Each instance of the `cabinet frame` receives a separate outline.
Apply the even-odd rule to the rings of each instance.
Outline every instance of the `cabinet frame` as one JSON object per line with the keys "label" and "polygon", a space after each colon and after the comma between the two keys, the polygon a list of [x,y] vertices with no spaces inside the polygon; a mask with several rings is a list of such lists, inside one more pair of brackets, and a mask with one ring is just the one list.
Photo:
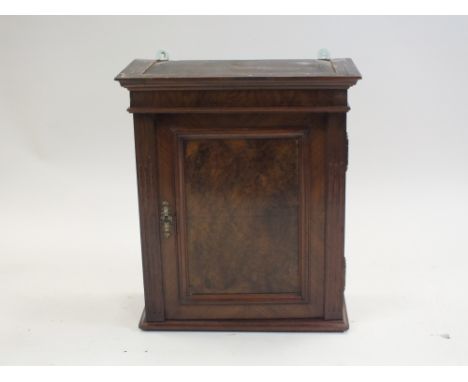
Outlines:
{"label": "cabinet frame", "polygon": [[[180,62],[174,66],[174,76],[158,76],[158,60],[135,60],[115,78],[130,91],[130,106],[127,110],[134,115],[134,127],[145,302],[145,307],[139,326],[145,330],[229,330],[252,331],[343,331],[349,328],[344,298],[345,280],[344,232],[345,222],[345,188],[348,157],[348,142],[346,128],[346,114],[349,110],[346,91],[362,77],[350,59],[335,59],[326,62],[319,60],[273,60],[257,64],[252,61],[218,61],[219,73],[225,73],[225,77],[209,78],[203,70],[204,62]],[[172,158],[173,165],[177,165],[177,147],[181,138],[196,135],[198,123],[210,116],[220,121],[222,128],[216,134],[230,136],[236,118],[251,115],[252,126],[267,129],[269,125],[274,133],[292,136],[313,126],[322,130],[323,136],[300,154],[312,156],[314,152],[322,151],[321,177],[323,183],[323,210],[307,212],[322,214],[323,224],[320,238],[323,249],[323,262],[319,265],[322,276],[315,280],[320,283],[321,303],[321,314],[308,317],[249,317],[240,319],[227,317],[187,319],[170,318],[167,308],[171,302],[165,301],[167,282],[164,272],[164,258],[161,249],[165,244],[160,235],[160,201],[172,194],[172,203],[180,197],[176,181],[172,187],[165,186],[158,180],[176,172],[160,158]],[[193,120],[193,125],[173,129],[174,152],[165,152],[169,147],[160,144],[161,122],[169,118],[178,118],[182,121]],[[181,294],[181,304],[197,302],[197,297]],[[214,296],[211,303],[222,306],[230,301]],[[239,76],[239,68],[249,68],[253,74]],[[303,178],[305,192],[310,192],[311,186]],[[310,297],[306,292],[300,296],[304,302]],[[314,244],[310,241],[302,246],[311,249]],[[306,64],[313,68],[314,73],[304,70]],[[245,129],[243,137],[256,132]],[[205,138],[209,133],[206,129],[199,133]],[[286,76],[279,75],[288,71],[294,74]],[[273,68],[269,71],[262,69],[264,65]],[[181,226],[176,214],[177,230]],[[205,303],[212,297],[203,296]],[[182,279],[181,290],[186,289]],[[215,65],[207,60],[208,65]]]}

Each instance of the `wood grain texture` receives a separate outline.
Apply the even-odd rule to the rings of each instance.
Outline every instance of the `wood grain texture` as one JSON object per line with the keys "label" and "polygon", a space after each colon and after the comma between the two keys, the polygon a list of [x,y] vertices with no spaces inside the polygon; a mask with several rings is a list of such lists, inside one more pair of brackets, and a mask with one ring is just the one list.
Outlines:
{"label": "wood grain texture", "polygon": [[[167,174],[177,174],[176,188],[173,182],[174,176],[168,178],[161,176],[161,187],[176,198],[174,209],[177,213],[177,236],[164,240],[163,249],[167,317],[172,319],[271,318],[302,317],[320,317],[323,313],[323,250],[319,244],[315,244],[317,251],[311,254],[308,248],[309,243],[308,234],[309,214],[312,209],[320,210],[324,202],[324,191],[310,192],[311,183],[304,184],[309,177],[311,140],[324,133],[321,129],[312,129],[309,122],[321,120],[307,115],[288,118],[284,115],[277,119],[247,114],[239,116],[235,121],[221,116],[207,115],[197,118],[190,116],[159,116],[157,124],[158,137],[166,152],[160,162],[168,165]],[[218,290],[195,294],[190,292],[190,261],[186,261],[188,243],[186,226],[193,209],[198,210],[191,205],[187,208],[185,190],[187,182],[183,171],[185,159],[184,142],[207,142],[233,140],[234,144],[244,145],[252,139],[251,155],[265,158],[261,172],[262,162],[255,164],[238,157],[242,166],[255,170],[244,185],[252,191],[261,189],[259,182],[268,171],[274,174],[280,164],[274,155],[255,150],[263,146],[268,147],[270,141],[294,143],[299,137],[301,142],[299,152],[296,144],[287,145],[283,155],[296,157],[300,164],[300,178],[296,181],[301,184],[301,201],[296,200],[300,222],[300,235],[296,235],[296,243],[301,253],[297,266],[300,270],[300,295],[294,290],[278,293],[277,286],[271,282],[269,286],[260,280],[263,290],[230,290],[226,291]],[[269,278],[284,278],[283,271],[274,264],[278,261],[287,262],[295,254],[284,252],[281,260],[267,255],[260,277],[265,277],[265,270],[270,272]],[[228,190],[227,194],[242,195],[241,188],[235,183],[224,180],[224,172],[212,167],[218,160],[211,159],[207,164],[209,173],[213,172],[221,181],[218,188]],[[226,229],[229,222],[219,219],[213,238],[199,232],[207,242],[221,243],[223,238],[227,239]],[[212,212],[229,210],[229,203],[219,204],[217,195],[205,189],[207,199],[203,206],[213,204]],[[318,241],[324,226],[324,215],[314,214],[316,231],[314,239]],[[313,156],[317,161],[314,171],[322,171],[325,158],[319,152]],[[266,195],[257,197],[260,208],[256,207],[260,212],[266,206],[272,206]],[[266,254],[259,241],[252,244],[258,253],[251,253],[254,259]],[[280,192],[275,203],[287,204],[292,197]],[[235,276],[238,270],[232,269],[233,275],[229,275],[229,271],[216,281],[222,284]],[[248,273],[260,270],[254,264],[242,265],[238,262],[239,269],[245,268]],[[247,278],[244,272],[244,283],[251,286],[256,284],[249,273]],[[243,252],[225,248],[231,252],[230,257],[241,256]],[[293,179],[289,173],[284,180],[274,182],[287,184]],[[244,243],[234,243],[237,248],[248,250]],[[314,187],[324,189],[324,183],[318,180]],[[284,120],[293,124],[285,127],[277,124]],[[286,245],[278,242],[279,238],[271,238],[280,247]],[[208,244],[203,244],[203,256]],[[267,248],[272,249],[271,244],[266,242]],[[211,269],[216,268],[216,264],[210,264]],[[217,182],[211,186],[216,190]],[[234,158],[231,151],[231,165]],[[246,201],[254,208],[252,201]],[[294,283],[295,277],[287,283]],[[244,155],[247,147],[242,147]],[[177,145],[183,149],[176,150]],[[251,194],[251,199],[257,199]],[[247,269],[251,265],[252,271]]]}
{"label": "wood grain texture", "polygon": [[[344,298],[345,275],[344,238],[345,212],[345,181],[348,153],[346,129],[347,91],[361,76],[350,59],[328,60],[174,61],[135,60],[115,78],[130,91],[130,111],[134,114],[143,268],[146,308],[139,327],[146,330],[328,331],[345,331],[348,327]],[[160,207],[163,202],[169,206],[173,221],[168,238],[160,230]]]}
{"label": "wood grain texture", "polygon": [[300,293],[299,254],[299,140],[295,138],[266,139],[206,139],[186,140],[183,144],[187,239],[187,261],[189,265],[189,294],[264,293]]}
{"label": "wood grain texture", "polygon": [[361,76],[351,59],[319,60],[243,60],[221,61],[165,61],[135,60],[114,78],[123,86],[131,90],[156,90],[193,89],[202,90],[225,89],[315,89],[319,88],[330,89],[344,89],[354,85]]}
{"label": "wood grain texture", "polygon": [[270,90],[255,89],[251,90],[225,90],[195,91],[191,90],[173,91],[131,91],[131,104],[128,111],[132,113],[169,113],[173,114],[188,113],[204,114],[209,113],[215,114],[228,113],[335,113],[348,111],[346,90],[338,89],[327,89],[319,90],[315,89],[301,90],[280,89]]}
{"label": "wood grain texture", "polygon": [[188,114],[212,114],[227,113],[231,114],[242,113],[303,113],[307,112],[312,113],[341,113],[349,111],[349,107],[345,106],[305,106],[285,107],[277,106],[275,107],[204,107],[189,107],[185,108],[177,107],[173,108],[163,107],[131,107],[127,109],[129,113],[138,114]]}
{"label": "wood grain texture", "polygon": [[145,300],[147,312],[147,319],[155,321],[160,321],[164,320],[164,299],[162,281],[162,267],[159,236],[155,233],[159,232],[158,185],[157,183],[159,178],[157,167],[157,161],[158,153],[156,149],[156,137],[153,118],[151,115],[134,115],[134,127],[139,205],[140,215],[140,227],[144,282]]}
{"label": "wood grain texture", "polygon": [[265,107],[310,107],[347,106],[347,94],[346,90],[339,89],[305,90],[292,90],[288,89],[268,90],[255,89],[247,90],[228,90],[212,90],[203,92],[190,90],[172,91],[160,91],[156,92],[146,91],[131,91],[130,107],[181,108],[189,108],[193,109],[200,108],[204,109],[209,108],[227,108],[231,107],[242,108]]}
{"label": "wood grain texture", "polygon": [[155,322],[147,321],[144,310],[140,320],[139,326],[142,330],[149,331],[246,331],[269,332],[343,332],[349,329],[348,317],[345,304],[343,306],[343,311],[341,315],[342,319],[330,320],[325,320],[320,318],[310,319],[294,319],[244,320],[169,320],[162,322]]}
{"label": "wood grain texture", "polygon": [[325,288],[325,319],[340,319],[342,314],[342,308],[344,301],[345,266],[344,253],[345,198],[345,179],[347,166],[348,148],[346,129],[346,115],[328,115],[326,143],[327,157],[327,177],[326,228],[325,237],[326,249]]}

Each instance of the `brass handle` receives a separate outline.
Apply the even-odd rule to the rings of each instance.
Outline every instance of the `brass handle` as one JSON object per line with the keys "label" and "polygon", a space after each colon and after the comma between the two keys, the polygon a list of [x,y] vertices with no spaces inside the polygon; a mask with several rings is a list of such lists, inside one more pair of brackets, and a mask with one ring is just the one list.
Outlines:
{"label": "brass handle", "polygon": [[168,202],[167,201],[163,201],[161,205],[161,214],[160,219],[162,227],[162,231],[163,235],[166,239],[170,237],[172,232],[173,218],[171,210]]}

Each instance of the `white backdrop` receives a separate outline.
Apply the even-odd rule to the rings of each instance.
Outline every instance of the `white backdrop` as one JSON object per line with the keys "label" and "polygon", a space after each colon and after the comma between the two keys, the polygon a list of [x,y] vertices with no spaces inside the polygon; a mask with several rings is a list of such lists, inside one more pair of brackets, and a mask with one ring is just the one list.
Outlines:
{"label": "white backdrop", "polygon": [[[0,364],[468,364],[468,292],[466,227],[468,184],[468,125],[466,116],[468,80],[468,17],[0,17]],[[198,333],[142,332],[136,327],[143,305],[132,117],[125,110],[129,102],[128,92],[112,80],[133,58],[153,58],[157,49],[168,49],[172,59],[237,59],[314,58],[321,47],[329,48],[332,57],[352,57],[364,78],[348,92],[351,109],[348,118],[350,149],[347,192],[346,252],[348,267],[346,295],[351,328],[345,334],[231,333]]]}

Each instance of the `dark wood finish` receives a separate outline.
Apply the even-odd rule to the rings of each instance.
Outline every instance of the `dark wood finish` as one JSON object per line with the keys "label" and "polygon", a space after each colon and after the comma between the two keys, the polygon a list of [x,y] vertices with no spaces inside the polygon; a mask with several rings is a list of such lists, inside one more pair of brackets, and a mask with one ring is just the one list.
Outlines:
{"label": "dark wood finish", "polygon": [[203,92],[197,91],[166,91],[162,92],[140,91],[135,91],[131,93],[131,100],[130,104],[132,108],[179,109],[184,109],[196,110],[200,107],[202,110],[211,109],[229,109],[233,108],[247,110],[258,108],[281,109],[300,107],[319,107],[323,108],[334,107],[347,107],[347,97],[346,90],[339,89],[303,90],[292,90],[286,89],[271,91],[273,90],[212,90]]}
{"label": "dark wood finish", "polygon": [[129,113],[142,114],[172,114],[170,113],[179,114],[206,114],[213,113],[217,114],[222,113],[228,113],[232,114],[241,113],[302,113],[306,112],[315,113],[337,113],[350,111],[348,107],[340,106],[306,106],[284,107],[279,106],[277,107],[231,107],[227,108],[221,107],[213,107],[199,108],[195,107],[191,108],[169,108],[155,107],[151,108],[139,107],[132,107],[128,108]]}
{"label": "dark wood finish", "polygon": [[[253,116],[248,114],[239,116],[234,120],[225,116],[206,115],[197,117],[182,115],[178,116],[160,115],[156,121],[160,149],[160,187],[166,194],[169,202],[177,212],[177,234],[163,240],[162,253],[165,278],[166,317],[172,319],[208,319],[310,317],[323,316],[323,282],[318,282],[322,277],[324,250],[320,249],[309,255],[308,247],[309,243],[306,226],[310,214],[306,205],[318,210],[324,205],[325,181],[318,181],[316,187],[322,191],[313,196],[310,191],[310,159],[312,155],[319,165],[314,168],[318,173],[325,165],[324,152],[310,153],[310,142],[325,138],[323,130],[309,128],[311,121],[319,119],[305,115],[300,118],[272,118],[268,116]],[[297,250],[287,254],[286,258],[300,254],[297,258],[297,276],[291,282],[299,281],[301,290],[279,292],[274,285],[268,290],[221,291],[217,290],[206,293],[194,293],[190,290],[191,272],[189,250],[190,241],[188,229],[191,214],[198,209],[186,204],[191,202],[186,193],[187,177],[184,166],[185,160],[184,146],[189,142],[210,143],[221,140],[243,141],[251,146],[255,140],[264,145],[273,139],[279,142],[291,139],[298,142],[296,151],[283,153],[297,160],[298,172],[298,202],[297,223],[301,226],[296,231]],[[245,228],[236,226],[235,215],[230,216],[231,221],[223,216],[222,205],[233,212],[241,214],[232,195],[254,209],[255,203],[249,202],[248,196],[259,204],[269,202],[271,208],[275,203],[265,197],[252,195],[251,191],[255,189],[255,179],[250,179],[250,194],[242,193],[236,181],[238,174],[233,177],[215,169],[220,160],[212,158],[207,170],[216,170],[214,176],[210,177],[212,192],[204,194],[207,200],[204,205],[212,204],[211,213],[218,212],[217,221],[211,216],[214,223],[220,225],[213,228],[211,240],[208,232],[201,232],[202,226],[197,227],[197,236],[203,235],[207,246],[220,245],[223,239],[234,245],[238,240],[236,256],[242,256],[242,249],[247,252],[245,238],[238,237],[240,233],[246,234]],[[224,276],[230,271],[246,283],[253,283],[242,270],[243,265],[238,261],[233,263],[234,249],[230,248],[231,253],[217,254],[211,251],[211,260],[221,262],[218,267],[227,267]],[[230,154],[230,165],[245,170],[252,166],[250,173],[263,163],[264,169],[269,168],[279,172],[277,159],[269,153],[255,164],[245,162],[245,157]],[[262,231],[260,226],[257,230],[256,254],[250,256],[257,261],[271,246],[271,242],[261,243],[259,235]],[[319,238],[324,230],[324,215],[314,214],[316,231],[314,236]],[[270,268],[275,267],[277,261],[285,261],[285,251],[276,262],[269,253]],[[216,195],[216,186],[225,186],[223,195]],[[252,263],[246,267],[252,273],[260,267]],[[257,179],[269,180],[265,172],[259,172]],[[258,277],[268,277],[264,269]],[[280,279],[284,270],[279,274],[269,275]],[[271,241],[277,241],[266,229]],[[261,159],[262,150],[255,154]],[[166,171],[174,176],[163,176]],[[228,178],[232,179],[229,185],[225,183]],[[258,206],[255,214],[262,213]],[[224,160],[228,160],[229,155],[224,154]],[[323,177],[313,174],[318,180]],[[291,125],[283,127],[287,121]],[[267,220],[263,217],[264,227]],[[312,263],[320,266],[311,267]],[[198,180],[203,181],[201,175]]]}
{"label": "dark wood finish", "polygon": [[185,201],[186,253],[188,266],[187,295],[287,293],[300,295],[299,229],[300,217],[299,171],[300,147],[300,138],[285,138],[241,139],[233,137],[218,139],[185,139],[182,144],[183,190]]}
{"label": "dark wood finish", "polygon": [[270,332],[343,332],[349,329],[347,313],[345,304],[343,307],[342,319],[332,319],[328,320],[318,319],[279,319],[257,320],[170,320],[162,322],[153,322],[146,320],[145,311],[143,311],[140,321],[139,326],[142,330],[149,331],[157,330],[168,331],[247,331]]}
{"label": "dark wood finish", "polygon": [[140,216],[140,226],[144,282],[146,315],[148,320],[153,321],[164,321],[164,301],[162,283],[162,267],[159,235],[155,234],[159,231],[159,212],[158,205],[159,195],[157,181],[158,181],[156,139],[153,117],[152,115],[134,115],[134,126],[137,172],[137,176]]}
{"label": "dark wood finish", "polygon": [[131,104],[128,111],[132,113],[172,113],[176,114],[189,113],[196,113],[200,114],[212,113],[216,114],[225,113],[301,113],[305,112],[316,113],[340,113],[349,111],[346,90],[338,89],[323,89],[295,90],[285,89],[265,90],[261,89],[247,90],[225,90],[221,91],[217,90],[203,91],[137,91],[131,92]]}
{"label": "dark wood finish", "polygon": [[362,77],[350,59],[317,60],[269,60],[203,61],[175,61],[135,60],[116,77],[121,85],[131,90],[186,90],[267,89],[346,89],[355,84]]}
{"label": "dark wood finish", "polygon": [[327,188],[325,244],[326,256],[325,271],[326,275],[325,296],[325,310],[324,315],[325,319],[340,319],[342,316],[342,308],[344,301],[345,269],[344,246],[345,198],[345,177],[347,165],[348,153],[348,144],[346,130],[346,114],[330,114],[327,119],[326,149],[327,153]]}
{"label": "dark wood finish", "polygon": [[347,102],[347,88],[355,83],[361,76],[350,59],[331,60],[199,61],[162,62],[150,60],[136,60],[115,78],[131,92],[130,110],[134,115],[146,310],[139,327],[146,330],[247,330],[270,331],[342,331],[348,328],[344,302],[344,205],[347,156],[346,113],[349,109]]}

